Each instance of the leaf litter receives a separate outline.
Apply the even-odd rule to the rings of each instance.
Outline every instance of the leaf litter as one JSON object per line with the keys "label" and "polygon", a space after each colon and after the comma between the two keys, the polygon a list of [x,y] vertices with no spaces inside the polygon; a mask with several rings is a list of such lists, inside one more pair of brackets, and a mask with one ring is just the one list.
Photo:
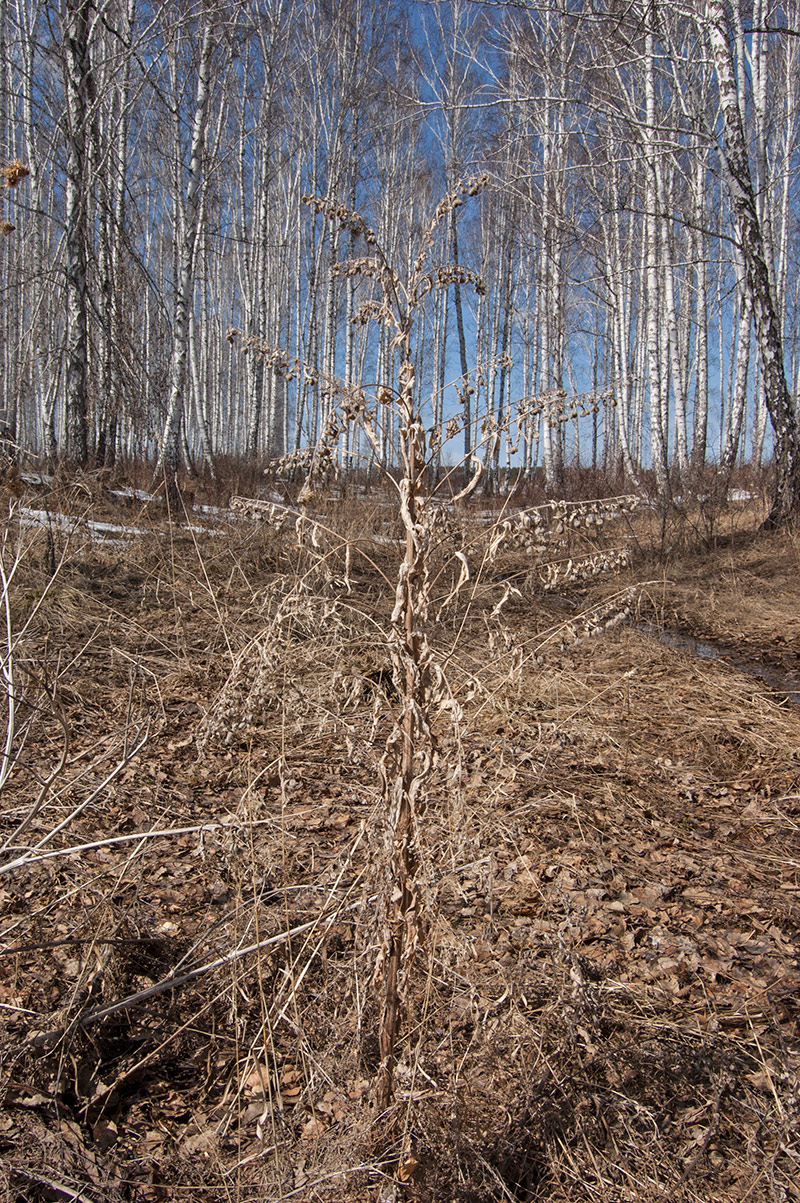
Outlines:
{"label": "leaf litter", "polygon": [[[442,729],[425,822],[429,928],[407,1017],[393,1116],[374,1113],[377,1010],[372,984],[381,850],[378,755],[393,703],[385,650],[376,635],[386,602],[379,575],[365,571],[344,608],[341,584],[290,563],[280,535],[260,528],[199,545],[184,534],[117,547],[83,547],[27,633],[26,656],[47,655],[71,735],[68,775],[25,834],[30,847],[87,798],[104,776],[91,754],[136,718],[150,721],[145,747],[47,848],[66,851],[0,876],[1,1167],[9,1198],[111,1200],[207,1199],[622,1200],[790,1200],[798,1197],[799,1115],[800,712],[742,673],[680,653],[630,625],[562,648],[546,634],[559,620],[558,600],[523,589],[508,598],[499,621],[491,589],[466,604],[447,670],[463,713]],[[768,650],[753,542],[693,561],[676,559],[656,603],[694,629],[720,638],[728,588],[738,636]],[[4,835],[10,834],[51,762],[57,731],[26,745],[5,797]],[[797,606],[797,572],[790,538],[765,539],[772,616]],[[291,614],[284,602],[302,571],[312,583]],[[22,614],[40,584],[32,567],[16,600]],[[572,593],[571,606],[593,604],[603,586],[593,582]],[[800,656],[792,625],[783,631],[780,657]],[[703,581],[717,603],[704,609]]]}

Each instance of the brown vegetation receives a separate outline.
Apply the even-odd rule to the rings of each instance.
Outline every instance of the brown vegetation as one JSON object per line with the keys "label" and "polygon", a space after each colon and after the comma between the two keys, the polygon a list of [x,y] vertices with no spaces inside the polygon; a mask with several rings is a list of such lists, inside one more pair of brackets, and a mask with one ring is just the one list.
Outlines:
{"label": "brown vegetation", "polygon": [[[445,611],[459,565],[432,572],[432,634],[454,704],[438,718],[421,835],[426,930],[399,1042],[394,1103],[382,1113],[374,1105],[380,1009],[374,978],[387,860],[378,765],[398,706],[386,633],[398,531],[381,494],[320,507],[298,548],[293,524],[147,508],[74,483],[20,499],[47,517],[28,527],[13,496],[4,552],[17,713],[0,833],[0,1050],[3,1059],[0,1158],[7,1200],[487,1200],[780,1200],[798,1198],[798,856],[800,711],[741,666],[680,653],[657,640],[655,624],[710,635],[726,648],[789,671],[798,669],[798,545],[792,533],[755,534],[764,511],[746,503],[714,518],[714,543],[700,543],[703,516],[619,518],[595,549],[611,557],[624,542],[635,554],[617,577],[589,578],[548,590],[522,539],[508,541]],[[480,498],[459,519],[467,543],[485,523]],[[137,530],[101,540],[86,518]]]}

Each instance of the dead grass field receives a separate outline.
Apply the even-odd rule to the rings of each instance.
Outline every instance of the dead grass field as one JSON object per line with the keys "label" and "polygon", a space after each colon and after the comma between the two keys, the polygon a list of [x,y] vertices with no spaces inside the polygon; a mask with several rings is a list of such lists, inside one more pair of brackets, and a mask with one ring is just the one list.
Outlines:
{"label": "dead grass field", "polygon": [[[800,666],[800,542],[794,533],[757,534],[758,511],[743,508],[721,518],[710,546],[686,518],[664,530],[646,516],[611,533],[636,549],[623,575],[545,596],[519,553],[475,577],[452,612],[432,620],[432,640],[459,708],[440,728],[424,833],[427,934],[406,1016],[393,1111],[376,1115],[372,1100],[378,1015],[372,980],[379,929],[384,854],[379,759],[391,721],[393,688],[384,638],[394,547],[378,500],[333,505],[325,515],[354,551],[298,551],[288,534],[245,520],[152,513],[70,491],[46,499],[51,509],[137,527],[141,534],[112,544],[89,539],[86,528],[29,530],[9,594],[19,695],[14,767],[3,791],[0,897],[0,1174],[6,1201],[310,1200],[599,1202],[800,1200],[800,965],[800,710],[742,667],[742,656],[794,673]],[[632,622],[579,642],[563,636],[584,611],[633,586]],[[741,659],[704,659],[663,645],[652,623],[709,636]],[[435,587],[444,599],[454,584],[448,568]],[[518,588],[494,614],[507,583]]]}

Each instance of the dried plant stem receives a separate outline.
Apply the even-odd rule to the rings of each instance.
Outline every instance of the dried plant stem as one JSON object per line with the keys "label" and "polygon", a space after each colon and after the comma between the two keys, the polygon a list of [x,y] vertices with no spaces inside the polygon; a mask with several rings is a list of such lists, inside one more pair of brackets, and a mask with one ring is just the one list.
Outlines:
{"label": "dried plant stem", "polygon": [[[429,730],[422,714],[431,654],[422,627],[426,610],[426,570],[423,533],[418,520],[419,496],[425,469],[424,434],[414,406],[415,371],[411,357],[410,332],[411,319],[407,316],[402,333],[401,395],[399,400],[404,436],[403,452],[405,473],[401,485],[401,512],[406,532],[405,553],[398,575],[395,604],[391,619],[390,645],[396,673],[403,684],[403,710],[400,729],[399,770],[391,781],[386,777],[390,795],[390,879],[392,887],[387,917],[383,974],[383,1002],[379,1038],[381,1060],[375,1090],[377,1107],[386,1108],[392,1098],[397,1039],[401,1022],[401,977],[407,976],[419,938],[419,914],[415,879],[418,862],[416,798],[431,761],[426,747]],[[390,744],[385,761],[397,756]]]}
{"label": "dried plant stem", "polygon": [[[149,721],[145,723],[136,733],[134,746],[126,746],[117,762],[96,788],[84,799],[63,819],[53,827],[32,847],[14,859],[0,866],[0,876],[14,871],[34,860],[43,858],[34,856],[42,847],[67,827],[99,797],[103,796],[106,789],[122,771],[138,754],[147,743],[149,736]],[[103,757],[96,759],[93,764],[101,764]],[[47,787],[52,782],[48,778]],[[127,731],[125,737],[127,744]],[[3,850],[9,846],[5,845]]]}
{"label": "dried plant stem", "polygon": [[35,1034],[30,1043],[36,1048],[47,1047],[66,1033],[70,1026],[84,1028],[154,997],[192,982],[212,971],[236,962],[250,955],[287,942],[292,938],[319,928],[324,921],[326,931],[344,914],[363,906],[363,899],[345,906],[339,906],[327,914],[322,912],[312,920],[241,948],[235,948],[224,955],[180,975],[169,976],[142,990],[134,993],[96,1010],[79,1016],[73,1025]]}
{"label": "dried plant stem", "polygon": [[[359,214],[329,198],[305,197],[305,201],[366,241],[371,256],[348,262],[344,272],[378,280],[383,294],[382,303],[369,302],[363,313],[364,320],[379,320],[392,330],[392,344],[400,360],[397,394],[389,397],[398,418],[401,477],[397,483],[400,516],[405,532],[404,555],[398,569],[394,605],[388,627],[388,643],[401,707],[381,762],[388,823],[388,880],[386,890],[385,927],[374,978],[383,992],[379,1031],[380,1063],[375,1085],[375,1101],[381,1110],[392,1103],[398,1040],[416,954],[424,929],[421,900],[419,820],[433,758],[433,719],[443,695],[441,672],[435,669],[426,632],[431,585],[431,494],[426,477],[428,440],[418,399],[412,340],[413,322],[428,291],[463,282],[485,291],[477,275],[458,265],[430,269],[428,262],[436,225],[468,196],[475,196],[488,182],[485,176],[461,183],[441,201],[426,231],[406,285],[389,262],[373,231]],[[375,447],[374,424],[362,390],[344,389],[340,414],[328,422],[322,443],[315,451],[316,470],[331,457],[332,447],[348,422],[358,420]],[[476,459],[474,477],[459,498],[474,490],[482,470]]]}

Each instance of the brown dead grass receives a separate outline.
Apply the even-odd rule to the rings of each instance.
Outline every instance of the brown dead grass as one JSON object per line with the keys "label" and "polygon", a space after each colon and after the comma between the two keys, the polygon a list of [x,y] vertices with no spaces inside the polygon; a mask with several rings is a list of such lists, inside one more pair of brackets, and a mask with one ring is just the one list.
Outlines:
{"label": "brown dead grass", "polygon": [[[0,878],[0,991],[4,1088],[0,1148],[7,1199],[379,1200],[772,1201],[798,1198],[800,713],[747,673],[674,651],[631,626],[564,648],[550,634],[599,594],[596,588],[549,600],[526,587],[492,620],[503,582],[484,582],[434,633],[463,715],[439,726],[440,754],[425,822],[429,930],[406,1023],[394,1113],[376,1116],[371,1103],[378,1015],[372,985],[384,857],[377,766],[393,699],[379,638],[369,638],[391,601],[377,567],[389,568],[391,545],[372,542],[372,565],[346,560],[337,539],[299,559],[280,533],[242,523],[225,537],[183,532],[140,514],[133,520],[150,531],[124,548],[69,547],[56,585],[31,624],[22,653],[56,679],[73,746],[64,788],[27,836],[42,836],[102,778],[102,766],[79,774],[102,744],[149,714],[147,746],[53,843],[64,848],[119,836],[120,842],[47,859]],[[791,535],[741,537],[702,554],[675,547],[665,563],[639,565],[649,605],[674,624],[783,655],[796,638],[797,556]],[[41,739],[27,745],[5,803],[7,836],[53,754],[44,714]],[[24,618],[46,581],[44,548],[35,542],[14,592],[15,615]],[[347,512],[349,542],[387,532],[374,511],[361,525]],[[171,990],[158,984],[227,957],[227,961]],[[88,1023],[86,1017],[149,990],[151,995]],[[302,580],[304,606],[280,609]],[[239,706],[241,725],[230,735],[229,703]],[[173,834],[135,841],[137,833],[167,829]]]}
{"label": "brown dead grass", "polygon": [[716,553],[699,554],[694,566],[678,561],[665,567],[666,580],[661,590],[653,590],[652,599],[669,623],[705,633],[732,644],[743,643],[782,656],[785,652],[800,655],[800,545],[794,531],[781,531],[769,540],[756,536],[720,547]]}

